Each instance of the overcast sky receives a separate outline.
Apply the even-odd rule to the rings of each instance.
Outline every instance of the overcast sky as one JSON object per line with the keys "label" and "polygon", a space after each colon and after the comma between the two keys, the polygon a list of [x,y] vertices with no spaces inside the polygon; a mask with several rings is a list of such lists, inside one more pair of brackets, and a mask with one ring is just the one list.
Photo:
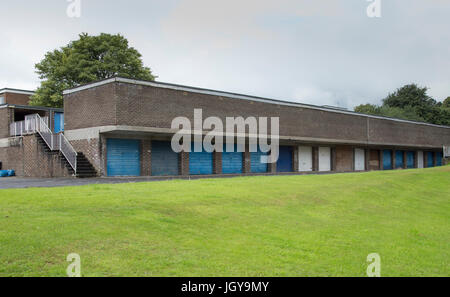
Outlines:
{"label": "overcast sky", "polygon": [[382,18],[369,18],[365,10],[370,3],[365,0],[279,0],[275,1],[253,0],[168,0],[162,1],[140,0],[81,0],[81,18],[69,18],[66,13],[68,0],[0,0],[2,13],[0,20],[0,87],[35,89],[40,82],[34,71],[34,64],[41,60],[46,52],[65,45],[82,32],[97,34],[101,32],[122,34],[129,39],[131,45],[141,52],[145,65],[151,68],[160,81],[320,105],[334,105],[350,108],[362,103],[379,103],[388,93],[405,84],[413,82],[430,88],[429,94],[440,102],[450,95],[450,0],[382,0]]}

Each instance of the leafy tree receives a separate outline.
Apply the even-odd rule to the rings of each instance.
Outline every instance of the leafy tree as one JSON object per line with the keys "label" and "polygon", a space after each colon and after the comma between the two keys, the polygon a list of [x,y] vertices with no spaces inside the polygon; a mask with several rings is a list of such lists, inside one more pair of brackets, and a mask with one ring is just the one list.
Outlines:
{"label": "leafy tree", "polygon": [[450,108],[450,97],[447,97],[444,101],[442,105],[444,108]]}
{"label": "leafy tree", "polygon": [[379,108],[381,107],[371,104],[363,104],[356,107],[354,108],[355,112],[366,114],[375,115],[380,115],[380,113]]}
{"label": "leafy tree", "polygon": [[383,100],[383,104],[380,106],[369,104],[360,105],[355,108],[355,111],[358,112],[367,114],[384,116],[409,120],[426,122],[443,125],[450,125],[450,110],[448,107],[450,104],[450,97],[446,99],[443,103],[438,102],[429,96],[427,94],[428,88],[424,87],[420,87],[415,84],[410,84],[396,90],[395,92],[390,94]]}
{"label": "leafy tree", "polygon": [[42,81],[40,86],[32,97],[30,103],[34,105],[56,107],[62,107],[63,103],[62,90],[116,76],[152,81],[156,78],[148,67],[144,67],[142,62],[141,55],[137,50],[129,46],[127,39],[119,34],[115,35],[107,34],[103,33],[97,36],[91,36],[85,33],[79,35],[79,39],[71,42],[66,46],[56,50],[47,53],[42,61],[35,65],[38,75]]}

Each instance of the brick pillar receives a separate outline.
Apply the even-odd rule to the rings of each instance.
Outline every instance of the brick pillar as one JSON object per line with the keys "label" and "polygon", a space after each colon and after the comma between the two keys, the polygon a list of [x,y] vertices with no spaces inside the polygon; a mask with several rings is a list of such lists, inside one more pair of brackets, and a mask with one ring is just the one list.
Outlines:
{"label": "brick pillar", "polygon": [[213,154],[213,170],[214,174],[222,174],[222,154],[223,153],[214,151]]}
{"label": "brick pillar", "polygon": [[298,146],[294,146],[293,149],[293,159],[292,157],[293,163],[293,171],[295,172],[299,172],[299,157]]}
{"label": "brick pillar", "polygon": [[243,167],[243,173],[245,173],[246,174],[251,173],[251,154],[249,150],[249,144],[247,141],[244,154]]}
{"label": "brick pillar", "polygon": [[319,147],[313,147],[312,149],[313,165],[313,171],[315,172],[319,171]]}
{"label": "brick pillar", "polygon": [[365,152],[365,170],[368,171],[370,170],[370,149],[366,149]]}
{"label": "brick pillar", "polygon": [[152,175],[151,168],[151,140],[141,140],[141,176],[150,176]]}
{"label": "brick pillar", "polygon": [[190,172],[189,171],[189,152],[184,152],[184,151],[180,153],[179,154],[179,174],[183,176],[188,176]]}
{"label": "brick pillar", "polygon": [[379,157],[380,161],[379,168],[380,170],[384,170],[384,168],[383,163],[384,165],[383,151],[381,148],[379,152]]}
{"label": "brick pillar", "polygon": [[403,156],[403,168],[406,169],[407,169],[407,151],[404,151]]}
{"label": "brick pillar", "polygon": [[269,163],[268,165],[268,169],[269,173],[277,173],[277,164],[276,162],[274,163]]}
{"label": "brick pillar", "polygon": [[395,171],[396,167],[396,150],[392,150],[392,169],[394,169]]}
{"label": "brick pillar", "polygon": [[[329,149],[331,149],[331,159],[330,162],[331,160],[330,168],[331,166],[331,171],[336,171],[336,161],[337,163],[336,156],[336,148],[333,147]],[[353,163],[353,167],[354,169],[354,165]]]}
{"label": "brick pillar", "polygon": [[424,151],[423,153],[424,159],[424,168],[428,168],[428,152]]}
{"label": "brick pillar", "polygon": [[437,167],[437,153],[435,152],[433,152],[433,161],[434,167]]}

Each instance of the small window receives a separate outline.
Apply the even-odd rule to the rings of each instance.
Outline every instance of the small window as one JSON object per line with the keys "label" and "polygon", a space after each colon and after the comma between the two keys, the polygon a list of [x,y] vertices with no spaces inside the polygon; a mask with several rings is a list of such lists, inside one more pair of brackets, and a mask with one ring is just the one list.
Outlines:
{"label": "small window", "polygon": [[5,101],[5,97],[1,96],[0,99],[0,105],[3,104],[7,103]]}

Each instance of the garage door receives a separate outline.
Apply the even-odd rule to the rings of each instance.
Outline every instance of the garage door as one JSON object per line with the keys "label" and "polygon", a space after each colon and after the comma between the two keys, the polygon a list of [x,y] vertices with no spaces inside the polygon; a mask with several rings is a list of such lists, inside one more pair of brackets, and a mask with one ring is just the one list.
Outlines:
{"label": "garage door", "polygon": [[404,152],[402,151],[396,151],[395,156],[395,161],[396,161],[395,163],[396,169],[399,168],[403,168],[404,166],[404,160],[403,162]]}
{"label": "garage door", "polygon": [[115,139],[107,139],[107,176],[140,176],[140,140]]}
{"label": "garage door", "polygon": [[329,147],[319,147],[319,170],[320,172],[324,172],[331,171],[331,148]]}
{"label": "garage door", "polygon": [[266,163],[262,163],[261,161],[261,157],[269,155],[267,154],[269,153],[264,153],[259,150],[259,148],[258,147],[258,152],[252,152],[251,155],[251,172],[254,173],[264,173],[268,172],[268,164]]}
{"label": "garage door", "polygon": [[437,166],[442,166],[443,157],[443,153],[441,152],[437,152],[439,153],[436,153],[437,162]]}
{"label": "garage door", "polygon": [[206,152],[202,145],[202,151],[200,152],[194,152],[194,144],[192,144],[192,150],[189,155],[189,166],[190,174],[193,175],[208,175],[213,174],[213,153]]}
{"label": "garage door", "polygon": [[393,169],[392,162],[392,151],[390,150],[384,150],[383,153],[383,169],[385,170],[389,170]]}
{"label": "garage door", "polygon": [[243,172],[243,157],[244,153],[236,151],[238,150],[237,145],[236,146],[235,144],[234,151],[227,151],[226,146],[225,144],[224,147],[222,155],[222,173],[225,174],[239,174]]}
{"label": "garage door", "polygon": [[151,169],[153,176],[171,176],[179,174],[179,154],[174,152],[171,146],[171,142],[157,141],[152,141]]}
{"label": "garage door", "polygon": [[312,152],[312,147],[304,146],[300,146],[299,149],[299,171],[302,172],[309,172],[313,171]]}
{"label": "garage door", "polygon": [[423,151],[418,151],[418,155],[417,162],[418,162],[417,167],[420,168],[424,168],[424,158]]}
{"label": "garage door", "polygon": [[365,150],[363,149],[355,149],[355,171],[364,171],[366,166],[365,165]]}
{"label": "garage door", "polygon": [[434,167],[434,153],[432,152],[427,152],[427,167]]}
{"label": "garage door", "polygon": [[407,158],[406,162],[407,168],[415,168],[414,164],[415,152],[411,151],[408,151],[406,156]]}
{"label": "garage door", "polygon": [[280,146],[279,151],[279,158],[277,162],[277,172],[292,172],[293,170],[293,166],[292,155],[293,151],[291,146]]}

